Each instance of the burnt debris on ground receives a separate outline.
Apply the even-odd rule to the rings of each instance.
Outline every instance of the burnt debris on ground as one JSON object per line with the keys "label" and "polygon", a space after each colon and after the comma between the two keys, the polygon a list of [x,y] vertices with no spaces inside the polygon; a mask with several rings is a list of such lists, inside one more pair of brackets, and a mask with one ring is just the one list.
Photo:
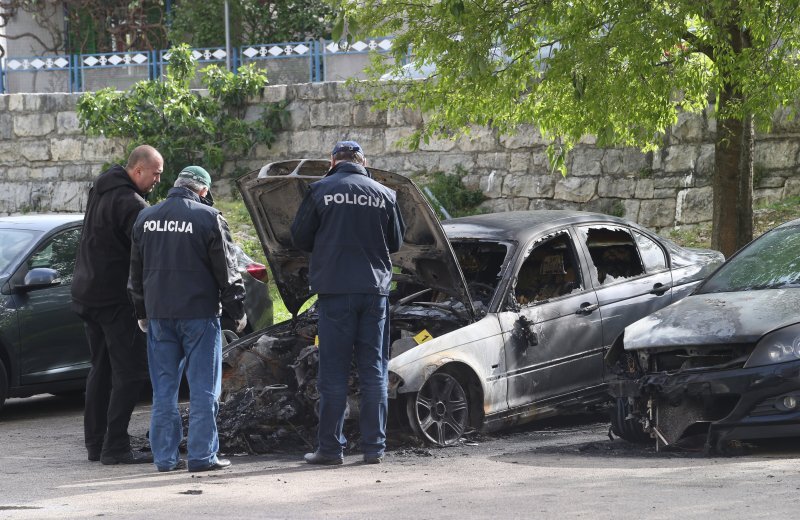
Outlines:
{"label": "burnt debris on ground", "polygon": [[[226,453],[248,453],[252,454],[293,451],[314,447],[318,414],[319,394],[317,388],[317,376],[319,356],[315,340],[317,333],[317,317],[313,309],[294,320],[282,323],[270,329],[269,334],[258,334],[227,346],[223,353],[223,378],[218,423],[220,450]],[[353,369],[349,383],[350,393],[347,418],[351,419],[356,416],[358,392],[357,375]],[[352,442],[356,440],[352,420],[345,420],[346,436]]]}

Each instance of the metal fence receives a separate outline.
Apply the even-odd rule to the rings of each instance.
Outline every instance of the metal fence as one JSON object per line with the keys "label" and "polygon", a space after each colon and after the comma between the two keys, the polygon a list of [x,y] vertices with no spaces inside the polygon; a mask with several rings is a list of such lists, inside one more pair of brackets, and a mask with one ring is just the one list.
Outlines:
{"label": "metal fence", "polygon": [[[0,60],[0,94],[21,93],[83,92],[109,87],[122,91],[142,80],[162,79],[169,66],[169,50],[154,50],[91,54],[35,56],[31,57],[7,57]],[[271,84],[287,84],[364,78],[370,53],[384,54],[392,50],[392,37],[384,37],[355,42],[347,45],[327,40],[250,45],[233,48],[230,57],[231,68],[234,72],[242,65],[252,63],[266,71]],[[215,64],[226,67],[228,59],[225,47],[192,49],[200,70],[206,65]],[[193,88],[201,87],[199,71],[198,76],[192,80]]]}

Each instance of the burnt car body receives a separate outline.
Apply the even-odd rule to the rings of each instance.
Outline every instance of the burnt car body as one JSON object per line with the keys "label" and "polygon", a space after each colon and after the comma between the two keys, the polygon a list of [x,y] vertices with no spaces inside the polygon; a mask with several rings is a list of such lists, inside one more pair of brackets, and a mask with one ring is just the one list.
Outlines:
{"label": "burnt car body", "polygon": [[631,442],[655,438],[658,447],[671,446],[686,438],[704,439],[707,452],[726,451],[727,441],[800,435],[800,251],[800,220],[794,220],[769,231],[743,248],[700,285],[692,295],[627,327],[623,337],[608,354],[609,365],[619,376],[609,384],[609,390],[616,399],[616,409],[612,417],[612,429]]}
{"label": "burnt car body", "polygon": [[[82,321],[71,309],[71,283],[84,214],[49,214],[0,217],[0,408],[7,397],[25,397],[41,393],[65,394],[82,392],[90,366],[90,353]],[[273,324],[273,304],[266,285],[267,277],[266,267],[252,260],[237,245],[237,261],[247,292],[245,305],[250,327],[257,329]],[[231,319],[223,316],[222,325]]]}
{"label": "burnt car body", "polygon": [[[395,414],[399,411],[421,438],[443,446],[457,441],[467,427],[493,429],[557,413],[572,406],[585,406],[607,400],[603,359],[605,347],[613,343],[626,325],[683,297],[723,260],[718,252],[683,249],[630,222],[604,215],[560,210],[488,214],[439,222],[421,192],[409,179],[394,173],[368,167],[371,176],[396,191],[407,228],[402,249],[392,256],[394,288],[390,296],[391,350],[389,392]],[[294,319],[232,343],[228,352],[252,348],[268,336],[275,345],[295,341],[312,346],[315,337],[314,308],[297,317],[301,305],[311,296],[308,281],[309,256],[291,245],[290,225],[309,184],[326,175],[328,161],[300,160],[272,163],[236,181],[261,239],[277,285]]]}

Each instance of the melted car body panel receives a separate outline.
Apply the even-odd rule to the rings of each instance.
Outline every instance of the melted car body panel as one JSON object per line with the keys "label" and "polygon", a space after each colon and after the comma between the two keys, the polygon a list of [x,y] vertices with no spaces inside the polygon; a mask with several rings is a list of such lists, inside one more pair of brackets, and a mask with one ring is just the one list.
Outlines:
{"label": "melted car body panel", "polygon": [[625,328],[625,350],[668,348],[680,345],[706,345],[736,343],[751,343],[758,340],[766,332],[797,321],[797,310],[800,306],[800,289],[779,289],[768,291],[750,291],[726,293],[701,294],[690,296]]}

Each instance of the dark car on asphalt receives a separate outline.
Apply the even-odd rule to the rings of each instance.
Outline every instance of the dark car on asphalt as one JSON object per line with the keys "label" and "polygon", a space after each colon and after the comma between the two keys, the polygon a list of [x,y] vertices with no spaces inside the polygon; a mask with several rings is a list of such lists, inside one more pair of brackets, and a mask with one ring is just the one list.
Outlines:
{"label": "dark car on asphalt", "polygon": [[[70,287],[83,221],[83,214],[51,214],[0,217],[0,408],[7,397],[24,397],[41,393],[65,394],[83,391],[90,364],[90,356],[82,322],[70,308],[71,300]],[[265,266],[253,261],[238,247],[237,257],[247,292],[246,306],[250,330],[270,325],[272,321],[272,304],[266,284],[268,271]]]}
{"label": "dark car on asphalt", "polygon": [[[717,251],[685,249],[634,223],[608,215],[560,210],[496,213],[439,221],[418,188],[405,176],[368,167],[371,176],[396,191],[407,228],[402,249],[393,255],[394,289],[390,297],[391,349],[389,392],[395,416],[402,416],[423,440],[442,445],[455,443],[467,428],[493,429],[555,414],[568,409],[607,401],[603,357],[606,349],[616,341],[626,325],[687,295],[724,258]],[[309,255],[293,247],[289,227],[309,184],[323,177],[330,165],[327,161],[305,159],[271,164],[236,181],[258,232],[283,300],[294,318],[231,344],[228,351],[281,347],[276,356],[314,343],[316,326],[314,308],[298,316],[302,304],[311,297],[308,280]]]}
{"label": "dark car on asphalt", "polygon": [[633,441],[655,440],[658,447],[673,446],[681,441],[702,440],[707,451],[725,451],[728,441],[800,435],[800,220],[794,220],[769,231],[743,248],[711,275],[688,297],[628,326],[608,356],[609,367],[618,374],[609,386],[616,403],[611,428],[623,438]]}

